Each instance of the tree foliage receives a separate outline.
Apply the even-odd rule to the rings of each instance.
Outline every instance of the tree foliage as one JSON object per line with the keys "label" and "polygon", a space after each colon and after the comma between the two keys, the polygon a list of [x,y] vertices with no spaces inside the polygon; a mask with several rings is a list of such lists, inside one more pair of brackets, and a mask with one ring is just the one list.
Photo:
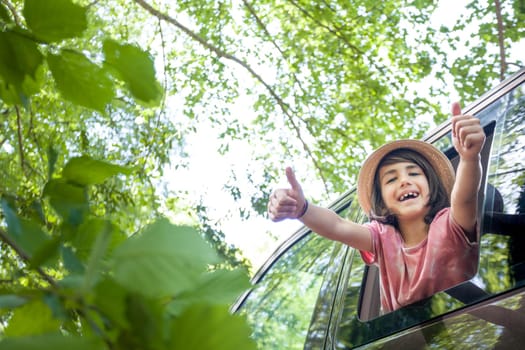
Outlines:
{"label": "tree foliage", "polygon": [[[503,58],[524,38],[522,1],[471,2],[470,16],[451,27],[435,28],[428,24],[436,5],[432,0],[352,1],[193,0],[177,1],[0,0],[0,163],[2,208],[1,303],[4,348],[35,347],[44,343],[51,347],[95,348],[94,342],[109,348],[175,347],[191,343],[196,348],[221,348],[208,340],[242,348],[226,330],[223,337],[208,339],[173,338],[177,328],[188,338],[195,334],[188,331],[206,312],[209,316],[201,329],[213,329],[217,324],[230,323],[233,331],[245,332],[241,320],[231,319],[224,307],[245,285],[241,273],[231,267],[250,266],[236,248],[224,241],[224,233],[208,211],[211,201],[204,192],[196,204],[185,191],[173,192],[166,184],[166,169],[187,167],[186,142],[205,124],[211,125],[222,142],[218,152],[225,156],[244,148],[254,150],[242,173],[233,171],[224,187],[238,203],[248,203],[238,214],[244,217],[265,211],[266,198],[285,161],[297,160],[324,186],[325,194],[343,192],[353,181],[362,158],[372,149],[390,139],[422,136],[430,123],[439,123],[447,117],[438,100],[448,94],[451,75],[463,101],[469,101],[524,63]],[[191,248],[211,258],[207,260],[168,247],[182,245],[189,229],[185,226],[173,226],[161,217],[185,213],[221,258],[214,257],[193,232]],[[464,43],[471,54],[452,59],[447,52]],[[459,34],[472,23],[481,23],[466,43]],[[30,328],[25,320],[38,313],[41,317]]]}
{"label": "tree foliage", "polygon": [[[2,30],[0,34],[0,101],[4,110],[2,150],[2,224],[0,228],[2,256],[0,296],[1,324],[0,347],[4,349],[189,349],[225,349],[254,348],[249,329],[243,318],[229,314],[229,305],[249,284],[246,270],[231,268],[232,264],[225,262],[194,227],[175,225],[159,216],[157,200],[153,184],[148,184],[149,172],[156,170],[148,157],[171,146],[168,135],[160,126],[154,128],[164,144],[156,150],[147,143],[156,136],[147,133],[153,128],[142,128],[121,120],[128,118],[154,118],[163,94],[157,79],[152,56],[135,44],[125,42],[88,25],[94,10],[68,0],[33,1],[27,0],[22,3],[2,2]],[[121,139],[125,141],[123,147],[112,146]],[[106,161],[102,158],[118,159],[120,164]],[[203,329],[209,336],[202,338]]]}
{"label": "tree foliage", "polygon": [[[461,17],[453,27],[429,25],[436,1],[315,1],[214,1],[158,2],[138,0],[137,4],[168,27],[164,38],[176,47],[168,56],[180,59],[165,66],[170,77],[184,77],[175,83],[171,92],[184,97],[183,114],[193,119],[201,117],[215,124],[227,153],[237,139],[254,146],[253,164],[263,164],[253,193],[254,210],[265,211],[258,199],[266,196],[269,189],[260,184],[282,172],[282,160],[302,159],[325,187],[326,193],[343,192],[354,180],[359,165],[369,151],[393,138],[420,137],[428,130],[429,120],[434,124],[445,121],[448,111],[441,103],[454,86],[465,104],[471,102],[493,85],[500,77],[499,45],[503,45],[506,54],[523,40],[522,12],[517,1],[502,1],[498,11],[493,3],[473,2],[467,6],[471,11],[468,18]],[[240,99],[253,105],[253,115],[239,117],[230,113]],[[524,63],[517,61],[506,63],[504,77],[516,70]],[[504,39],[498,40],[498,24],[496,18],[500,15],[504,20]],[[472,40],[464,40],[466,30],[472,30]],[[465,46],[458,58],[449,54]],[[256,147],[262,143],[268,147]],[[490,60],[485,54],[489,50]]]}

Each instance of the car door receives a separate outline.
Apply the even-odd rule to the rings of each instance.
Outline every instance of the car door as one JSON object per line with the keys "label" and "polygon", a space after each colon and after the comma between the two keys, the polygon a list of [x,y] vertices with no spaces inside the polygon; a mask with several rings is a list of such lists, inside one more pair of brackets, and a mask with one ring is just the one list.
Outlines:
{"label": "car door", "polygon": [[[334,284],[339,278],[348,250],[346,246],[323,238],[303,228],[281,245],[253,279],[253,288],[239,299],[233,310],[246,317],[253,330],[252,336],[260,349],[285,349],[322,348],[328,333],[328,325],[331,314],[333,296],[336,291]],[[344,200],[334,206],[335,210],[343,215],[347,212],[350,203]]]}

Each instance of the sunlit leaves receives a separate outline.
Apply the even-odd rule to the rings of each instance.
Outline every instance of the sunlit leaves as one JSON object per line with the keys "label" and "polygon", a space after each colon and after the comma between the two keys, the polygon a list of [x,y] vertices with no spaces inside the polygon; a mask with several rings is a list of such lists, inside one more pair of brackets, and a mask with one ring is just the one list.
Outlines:
{"label": "sunlit leaves", "polygon": [[42,335],[22,337],[12,338],[7,338],[1,341],[0,342],[0,348],[3,350],[64,350],[68,349],[83,350],[99,350],[106,349],[101,340],[92,338],[82,337],[67,336],[57,333],[51,333]]}
{"label": "sunlit leaves", "polygon": [[98,110],[102,112],[104,108],[112,99],[114,95],[114,89],[113,84],[106,71],[102,68],[92,62],[83,55],[79,53],[71,51],[62,51],[60,55],[48,55],[48,64],[58,88],[63,96],[74,103],[90,108]]}
{"label": "sunlit leaves", "polygon": [[62,173],[63,178],[73,183],[84,186],[87,185],[99,184],[111,177],[120,174],[124,174],[129,175],[132,171],[128,168],[103,161],[96,160],[86,156],[80,157],[73,157],[65,166]]}
{"label": "sunlit leaves", "polygon": [[[3,133],[0,138],[3,184],[1,196],[7,198],[1,213],[4,223],[0,233],[6,252],[2,254],[2,277],[10,294],[0,295],[0,321],[4,332],[0,345],[1,349],[88,349],[107,348],[122,349],[169,348],[183,337],[198,339],[202,334],[198,328],[182,336],[176,319],[181,316],[197,319],[200,315],[185,312],[197,303],[204,307],[221,307],[220,324],[211,323],[210,327],[222,334],[236,333],[235,347],[214,343],[214,349],[249,349],[249,330],[242,320],[229,314],[228,305],[249,285],[246,271],[216,270],[226,265],[195,228],[175,226],[166,220],[154,221],[159,203],[153,182],[147,178],[148,171],[161,169],[170,158],[171,145],[175,143],[173,127],[158,117],[163,111],[142,108],[157,106],[163,96],[150,51],[124,41],[123,36],[133,42],[141,41],[127,35],[135,30],[105,24],[98,17],[121,9],[107,9],[114,2],[80,2],[72,0],[26,0],[0,4],[0,109]],[[119,164],[129,164],[138,159],[137,170],[99,159],[118,159]],[[138,233],[136,229],[151,221],[155,222]]]}
{"label": "sunlit leaves", "polygon": [[[23,13],[28,28],[22,28],[18,21],[11,31],[0,31],[0,99],[9,104],[27,104],[28,97],[40,91],[42,78],[36,76],[46,74],[43,70],[45,60],[52,74],[57,88],[65,99],[75,104],[102,112],[111,104],[116,93],[116,87],[113,78],[103,65],[94,62],[87,57],[101,56],[96,52],[88,53],[65,47],[58,51],[52,44],[62,44],[64,40],[74,38],[79,39],[88,28],[87,8],[79,5],[70,0],[25,0]],[[106,39],[104,46],[107,65],[112,67],[135,99],[151,106],[158,104],[162,95],[162,89],[156,79],[152,57],[136,46]],[[6,22],[12,20],[7,9],[2,5],[0,13]]]}
{"label": "sunlit leaves", "polygon": [[166,220],[162,220],[155,223],[146,229],[138,236],[128,240],[115,250],[113,257],[113,264],[116,280],[127,288],[150,297],[162,297],[175,294],[191,288],[197,284],[200,274],[204,272],[208,265],[219,262],[216,254],[196,231],[188,227],[175,227]]}
{"label": "sunlit leaves", "polygon": [[106,40],[104,43],[105,62],[118,72],[122,80],[126,83],[131,94],[137,99],[149,104],[158,102],[161,96],[161,90],[160,86],[156,80],[152,58],[148,53],[135,46],[127,44],[121,44],[112,40]]}
{"label": "sunlit leaves", "polygon": [[57,213],[67,222],[74,224],[79,224],[82,220],[89,207],[87,193],[85,188],[68,182],[62,179],[53,179],[48,182],[45,187],[43,193],[45,197],[49,198],[50,203]]}
{"label": "sunlit leaves", "polygon": [[[88,187],[101,184],[109,178],[128,172],[126,168],[85,156],[74,158],[65,164],[60,177],[55,177],[48,181],[43,193],[64,223],[55,227],[54,233],[50,238],[40,227],[41,222],[23,218],[4,200],[2,209],[7,225],[7,234],[0,229],[0,235],[19,255],[23,262],[54,288],[27,289],[19,295],[11,294],[0,296],[0,317],[10,311],[10,317],[5,320],[4,338],[0,343],[1,349],[91,349],[104,348],[102,340],[111,348],[134,349],[152,348],[156,349],[199,348],[227,349],[253,349],[253,342],[249,339],[250,329],[244,319],[230,314],[228,307],[250,284],[245,270],[209,270],[222,261],[197,230],[187,226],[177,226],[164,219],[157,220],[136,234],[126,237],[111,220],[94,217],[91,211]],[[50,267],[43,264],[52,256],[63,261]],[[65,329],[72,335],[81,333],[83,337],[65,336],[54,332]],[[188,323],[200,322],[201,327],[187,330]],[[206,340],[201,340],[203,328],[207,334]]]}
{"label": "sunlit leaves", "polygon": [[24,10],[23,13],[28,26],[37,37],[50,42],[54,42],[69,38],[80,36],[87,27],[86,8],[80,6],[74,3],[70,0],[48,0],[44,1],[38,0],[25,0]]}
{"label": "sunlit leaves", "polygon": [[[195,305],[184,312],[173,324],[172,332],[175,334],[169,348],[176,350],[199,350],[203,349],[226,350],[234,350],[241,349],[245,350],[256,349],[255,343],[248,338],[251,331],[243,319],[239,316],[232,317],[224,306],[211,306]],[[221,326],[228,323],[228,327]]]}
{"label": "sunlit leaves", "polygon": [[102,183],[111,177],[120,174],[130,174],[130,169],[122,166],[103,161],[97,160],[87,156],[73,157],[65,166],[62,172],[62,177],[49,180],[45,187],[43,193],[45,197],[49,198],[51,204],[56,211],[65,221],[75,225],[81,223],[89,207],[89,203],[87,191],[87,186]]}
{"label": "sunlit leaves", "polygon": [[49,240],[49,236],[43,232],[39,225],[35,222],[18,217],[13,209],[8,205],[6,201],[2,201],[2,208],[7,224],[8,229],[7,231],[10,237],[20,248],[23,253],[29,258],[36,252]]}
{"label": "sunlit leaves", "polygon": [[[61,322],[53,317],[50,308],[40,300],[35,300],[16,309],[5,330],[5,336],[16,337],[42,334],[54,331],[58,331],[61,324]],[[27,321],[31,319],[31,323]]]}
{"label": "sunlit leaves", "polygon": [[89,218],[82,223],[78,228],[77,234],[72,238],[71,243],[75,249],[76,255],[80,260],[86,262],[92,252],[94,243],[96,242],[98,236],[102,234],[107,234],[109,239],[107,250],[111,251],[126,239],[125,234],[105,220],[94,218]]}
{"label": "sunlit leaves", "polygon": [[37,90],[38,83],[37,72],[43,61],[43,56],[38,49],[36,43],[19,33],[8,31],[6,32],[0,32],[0,98],[7,102],[14,103],[25,103],[26,98]]}
{"label": "sunlit leaves", "polygon": [[250,286],[246,271],[239,269],[235,270],[216,270],[201,275],[198,280],[192,288],[177,295],[172,302],[168,305],[168,309],[171,314],[178,315],[188,306],[194,304],[229,305],[235,302],[236,297]]}

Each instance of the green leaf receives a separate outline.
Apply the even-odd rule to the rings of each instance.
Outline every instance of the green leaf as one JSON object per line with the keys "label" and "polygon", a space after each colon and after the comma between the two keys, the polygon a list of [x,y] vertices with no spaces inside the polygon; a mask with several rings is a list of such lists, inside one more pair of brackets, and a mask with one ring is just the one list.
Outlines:
{"label": "green leaf", "polygon": [[238,269],[236,270],[218,270],[203,274],[195,288],[186,291],[176,296],[174,300],[168,306],[169,312],[173,314],[180,314],[188,305],[195,304],[222,305],[231,305],[241,293],[250,287],[250,282],[246,271]]}
{"label": "green leaf", "polygon": [[148,227],[138,236],[130,238],[115,249],[113,256],[114,275],[116,280],[121,284],[132,291],[151,297],[160,297],[171,296],[195,286],[198,282],[199,275],[211,264],[218,262],[218,258],[215,252],[193,228],[181,226],[175,226],[165,219],[161,219]]}
{"label": "green leaf", "polygon": [[244,318],[238,315],[232,315],[226,306],[210,306],[196,305],[189,308],[179,317],[174,320],[172,327],[170,349],[179,350],[200,350],[204,349],[223,350],[236,350],[241,349],[245,350],[256,349],[256,345],[250,337],[251,330]]}
{"label": "green leaf", "polygon": [[80,337],[66,336],[56,333],[42,335],[12,338],[7,338],[0,341],[0,349],[5,350],[64,350],[68,349],[83,350],[98,350],[107,349],[100,339],[92,339],[85,337]]}
{"label": "green leaf", "polygon": [[140,295],[131,293],[126,296],[126,317],[129,322],[130,328],[122,330],[119,338],[118,349],[149,349],[153,350],[170,349],[165,345],[166,340],[164,334],[169,331],[168,320],[165,316],[162,301],[158,299],[150,299]]}
{"label": "green leaf", "polygon": [[81,35],[87,27],[87,23],[86,8],[80,6],[74,3],[70,0],[25,0],[23,12],[27,25],[37,37],[50,42],[56,42],[68,38],[77,37]]}
{"label": "green leaf", "polygon": [[155,71],[152,57],[146,52],[135,46],[128,44],[121,44],[112,40],[105,40],[103,48],[107,64],[117,71],[122,80],[124,80],[130,92],[135,98],[148,104],[155,104],[159,102],[162,95],[162,91],[160,85],[157,81],[155,75]]}
{"label": "green leaf", "polygon": [[60,237],[53,237],[44,243],[40,245],[33,255],[30,262],[30,267],[33,268],[39,267],[46,263],[51,264],[57,261],[59,249],[61,245],[61,241]]}
{"label": "green leaf", "polygon": [[44,187],[43,195],[49,197],[50,203],[57,213],[67,222],[73,225],[77,225],[82,222],[89,208],[87,193],[85,187],[75,185],[67,182],[62,179],[52,179]]}
{"label": "green leaf", "polygon": [[59,320],[53,318],[50,308],[40,300],[37,299],[26,304],[14,310],[12,315],[5,329],[5,336],[22,336],[42,334],[54,331],[58,331],[61,323]]}
{"label": "green leaf", "polygon": [[94,302],[98,306],[100,310],[103,310],[104,316],[108,318],[115,324],[122,328],[128,328],[129,324],[126,315],[126,303],[127,291],[112,279],[104,279],[95,286],[95,298]]}
{"label": "green leaf", "polygon": [[18,295],[14,295],[8,294],[10,295],[0,295],[0,309],[9,309],[18,307],[25,304],[28,300],[25,298]]}
{"label": "green leaf", "polygon": [[107,162],[93,159],[87,156],[82,156],[70,159],[63,169],[62,176],[69,181],[81,185],[90,185],[102,183],[110,177],[120,174],[130,175],[131,169],[119,165],[115,165]]}
{"label": "green leaf", "polygon": [[49,67],[55,80],[57,87],[64,98],[65,98],[76,104],[103,112],[106,105],[113,99],[114,93],[113,84],[106,71],[106,70],[93,63],[83,55],[76,52],[63,50],[60,55],[56,55],[50,54],[47,59]]}
{"label": "green leaf", "polygon": [[97,236],[92,248],[88,261],[84,278],[84,286],[85,290],[91,289],[96,283],[102,269],[102,265],[111,240],[112,231],[112,225],[109,221],[104,221],[100,231]]}
{"label": "green leaf", "polygon": [[50,237],[42,230],[38,224],[32,221],[21,218],[18,217],[13,209],[8,204],[4,199],[2,202],[2,207],[7,225],[7,232],[9,236],[14,242],[28,257],[32,257],[35,252],[49,241]]}
{"label": "green leaf", "polygon": [[67,247],[63,246],[61,248],[62,257],[64,266],[67,270],[68,271],[73,274],[82,274],[85,272],[85,268],[71,247]]}
{"label": "green leaf", "polygon": [[28,96],[38,91],[40,84],[39,71],[42,66],[43,61],[43,57],[35,43],[18,33],[10,31],[0,32],[0,97],[6,102],[15,104],[24,103]]}
{"label": "green leaf", "polygon": [[54,174],[55,168],[56,163],[58,158],[58,152],[51,146],[49,146],[47,151],[48,161],[48,178],[51,179],[53,174]]}
{"label": "green leaf", "polygon": [[[75,256],[83,262],[87,262],[88,258],[93,250],[93,246],[98,236],[107,229],[108,221],[96,218],[91,218],[80,225],[74,237],[71,241],[72,246],[75,248]],[[113,225],[111,225],[111,239],[109,243],[109,250],[112,251],[117,246],[124,241],[127,237],[123,232],[119,230]]]}

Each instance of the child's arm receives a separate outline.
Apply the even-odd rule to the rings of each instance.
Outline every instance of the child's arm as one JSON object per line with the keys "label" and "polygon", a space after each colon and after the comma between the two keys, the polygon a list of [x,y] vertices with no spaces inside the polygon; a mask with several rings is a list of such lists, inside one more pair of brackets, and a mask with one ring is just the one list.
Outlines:
{"label": "child's arm", "polygon": [[[306,211],[300,219],[306,226],[316,233],[332,240],[336,240],[363,251],[372,251],[372,241],[370,231],[364,226],[342,218],[333,211],[309,203]],[[306,201],[301,187],[296,179],[292,169],[288,167],[286,173],[291,189],[277,189],[271,196],[268,205],[268,216],[274,221],[278,221],[289,218],[294,219],[301,215],[305,207]]]}
{"label": "child's arm", "polygon": [[458,153],[460,158],[456,173],[456,179],[452,190],[451,199],[451,212],[454,219],[469,235],[472,242],[476,237],[476,231],[478,203],[478,193],[480,185],[482,172],[480,158],[480,153],[485,141],[485,135],[478,119],[472,116],[466,115],[462,115],[460,107],[458,103],[452,104],[452,138],[454,146]]}

